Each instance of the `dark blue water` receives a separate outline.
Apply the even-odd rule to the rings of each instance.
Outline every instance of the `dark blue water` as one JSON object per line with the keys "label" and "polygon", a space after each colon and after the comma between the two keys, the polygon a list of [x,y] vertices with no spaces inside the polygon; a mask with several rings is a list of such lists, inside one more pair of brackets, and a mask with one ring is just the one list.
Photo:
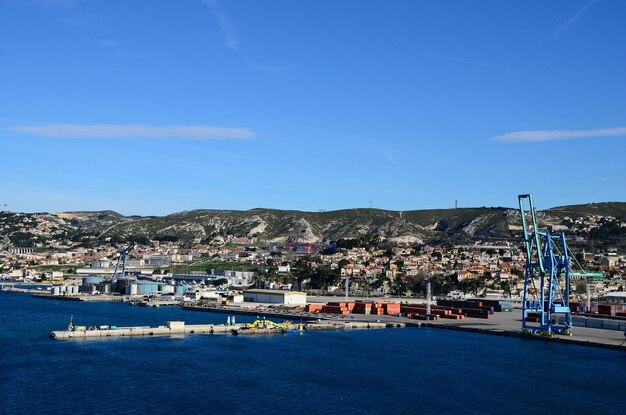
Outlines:
{"label": "dark blue water", "polygon": [[151,337],[89,340],[85,341],[55,341],[48,338],[49,331],[65,328],[70,314],[74,314],[74,324],[157,325],[169,320],[183,320],[189,323],[224,322],[226,315],[186,311],[167,307],[155,309],[116,303],[77,303],[32,298],[28,294],[0,293],[0,414],[111,414],[115,413],[186,414],[286,414],[375,413],[518,414],[536,411],[553,414],[626,414],[626,353],[616,351],[503,337],[430,329],[397,329],[306,333],[302,335],[260,336],[190,335],[183,337]]}

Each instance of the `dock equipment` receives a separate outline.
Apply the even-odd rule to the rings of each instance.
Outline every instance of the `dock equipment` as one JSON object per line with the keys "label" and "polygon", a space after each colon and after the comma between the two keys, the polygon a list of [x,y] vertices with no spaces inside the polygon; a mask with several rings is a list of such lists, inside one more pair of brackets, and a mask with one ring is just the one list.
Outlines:
{"label": "dock equipment", "polygon": [[[574,277],[583,278],[595,278],[600,274],[586,272],[578,262],[567,245],[564,233],[553,233],[549,227],[545,232],[538,229],[536,214],[532,194],[523,194],[518,196],[526,256],[525,275],[522,314],[522,328],[523,332],[535,335],[571,334],[572,320],[569,304],[570,286],[570,278]],[[572,258],[580,268],[581,272],[571,272]],[[527,223],[527,213],[530,217],[530,224]]]}
{"label": "dock equipment", "polygon": [[281,329],[285,330],[289,328],[290,322],[285,321],[284,323],[276,323],[270,320],[262,319],[256,319],[253,323],[249,323],[244,326],[244,329],[248,330],[267,329]]}
{"label": "dock equipment", "polygon": [[[120,255],[116,264],[115,270],[112,278],[125,278],[126,264],[127,256],[132,250],[136,245],[133,241],[127,248],[122,248],[118,251]],[[121,274],[118,274],[119,268],[122,263],[122,269]]]}

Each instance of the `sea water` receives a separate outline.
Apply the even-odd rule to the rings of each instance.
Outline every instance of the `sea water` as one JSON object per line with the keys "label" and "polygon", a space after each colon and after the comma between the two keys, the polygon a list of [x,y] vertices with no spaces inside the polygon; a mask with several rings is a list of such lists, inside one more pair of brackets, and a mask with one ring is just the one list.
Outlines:
{"label": "sea water", "polygon": [[[626,414],[626,352],[604,349],[446,330],[419,328],[334,331],[262,336],[198,335],[70,340],[53,340],[48,337],[51,330],[65,330],[70,314],[78,325],[160,325],[169,320],[182,320],[190,324],[226,322],[226,314],[185,311],[178,307],[144,308],[121,303],[84,303],[32,298],[29,294],[0,293],[0,414],[340,414],[444,414],[526,414],[535,411],[553,414]],[[250,321],[254,317],[237,315],[237,322]]]}

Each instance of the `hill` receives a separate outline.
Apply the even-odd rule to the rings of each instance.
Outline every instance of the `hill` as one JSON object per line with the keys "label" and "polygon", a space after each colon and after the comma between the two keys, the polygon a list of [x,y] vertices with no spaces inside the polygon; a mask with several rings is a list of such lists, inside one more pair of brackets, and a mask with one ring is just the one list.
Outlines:
{"label": "hill", "polygon": [[[330,241],[359,238],[397,243],[404,242],[467,243],[479,240],[502,240],[518,238],[521,229],[518,210],[501,207],[468,208],[400,211],[374,209],[350,209],[322,212],[309,212],[258,208],[246,211],[205,209],[181,212],[161,217],[124,216],[114,211],[45,213],[0,213],[0,245],[38,246],[47,245],[70,245],[80,242],[145,240],[150,239],[195,243],[225,240],[229,237],[245,237],[269,243]],[[626,246],[626,202],[609,202],[557,207],[538,212],[539,226],[566,232],[570,240],[597,246]]]}

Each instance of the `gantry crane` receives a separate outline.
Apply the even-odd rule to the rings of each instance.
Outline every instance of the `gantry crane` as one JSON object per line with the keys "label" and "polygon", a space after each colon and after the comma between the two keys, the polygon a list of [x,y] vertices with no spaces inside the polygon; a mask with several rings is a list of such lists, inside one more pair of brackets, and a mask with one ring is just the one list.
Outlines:
{"label": "gantry crane", "polygon": [[[131,252],[134,247],[135,247],[136,243],[132,242],[127,248],[121,248],[119,251],[120,256],[119,256],[112,279],[125,278],[126,264],[127,255]],[[118,274],[120,264],[122,264],[122,269],[121,274]]]}
{"label": "gantry crane", "polygon": [[[525,333],[551,336],[555,334],[571,334],[572,321],[569,304],[570,288],[570,278],[574,277],[585,278],[596,278],[604,274],[595,272],[586,272],[572,254],[566,242],[564,233],[554,234],[549,227],[545,232],[538,229],[535,209],[532,194],[524,194],[518,196],[526,256],[524,291],[523,296],[522,328]],[[572,272],[571,265],[573,259],[580,268],[581,272]],[[539,317],[538,323],[530,320],[529,312]],[[529,228],[526,217],[529,212],[531,223]]]}

